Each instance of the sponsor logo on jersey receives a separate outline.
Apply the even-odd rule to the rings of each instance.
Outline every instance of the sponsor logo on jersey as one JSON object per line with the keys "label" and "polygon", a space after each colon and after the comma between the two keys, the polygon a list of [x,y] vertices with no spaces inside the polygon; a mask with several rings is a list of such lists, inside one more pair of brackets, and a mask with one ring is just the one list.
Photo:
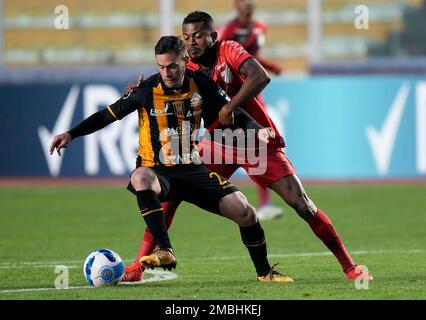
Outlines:
{"label": "sponsor logo on jersey", "polygon": [[150,111],[150,116],[156,116],[154,117],[160,116],[164,116],[173,115],[173,105],[171,101],[166,101],[163,109],[159,109],[151,108]]}

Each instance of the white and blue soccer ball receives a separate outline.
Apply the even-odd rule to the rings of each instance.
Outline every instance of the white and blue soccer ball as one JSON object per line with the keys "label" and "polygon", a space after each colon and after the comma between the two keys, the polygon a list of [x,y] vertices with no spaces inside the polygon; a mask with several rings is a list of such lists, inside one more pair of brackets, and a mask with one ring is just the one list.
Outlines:
{"label": "white and blue soccer ball", "polygon": [[84,263],[84,267],[83,269],[85,277],[89,284],[95,287],[100,287],[105,286],[116,285],[120,280],[123,275],[124,271],[124,264],[122,260],[119,255],[115,252],[108,249],[103,248],[95,251],[89,254]]}

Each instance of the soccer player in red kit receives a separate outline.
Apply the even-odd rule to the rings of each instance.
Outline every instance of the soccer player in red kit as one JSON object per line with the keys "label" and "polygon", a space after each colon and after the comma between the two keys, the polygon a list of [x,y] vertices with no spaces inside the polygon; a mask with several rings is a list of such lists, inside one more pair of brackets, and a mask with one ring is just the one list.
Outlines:
{"label": "soccer player in red kit", "polygon": [[[267,147],[267,152],[265,160],[267,170],[261,175],[250,175],[251,163],[237,164],[207,164],[211,171],[215,171],[226,178],[230,177],[237,168],[241,167],[248,171],[250,178],[262,186],[270,188],[274,191],[306,221],[314,233],[335,256],[340,264],[348,280],[363,279],[372,280],[372,276],[357,266],[347,251],[328,216],[309,199],[292,165],[283,151],[284,142],[273,122],[266,112],[263,105],[259,103],[256,97],[268,83],[270,79],[266,72],[256,59],[245,50],[242,45],[234,41],[217,40],[217,35],[212,17],[204,12],[196,11],[191,13],[184,19],[182,27],[184,41],[190,58],[187,64],[188,68],[201,71],[210,76],[219,86],[223,88],[231,99],[219,112],[219,121],[224,125],[232,124],[232,113],[238,107],[243,107],[262,127],[272,127],[275,131],[275,139],[271,139]],[[141,279],[142,275],[141,265],[138,259],[151,253],[155,245],[155,239],[147,229],[136,261],[125,269],[125,275],[122,281],[137,281]],[[174,214],[179,203],[169,202],[163,203],[166,225],[170,226]],[[213,153],[221,152],[226,153],[225,147],[202,139],[201,148],[213,144]]]}
{"label": "soccer player in red kit", "polygon": [[239,42],[249,53],[255,57],[266,70],[278,75],[282,72],[281,66],[266,60],[261,57],[260,52],[261,47],[264,46],[267,29],[267,24],[258,20],[252,18],[255,10],[256,2],[255,0],[235,0],[235,7],[238,13],[237,17],[226,24],[218,30],[219,38],[223,40],[233,40]]}
{"label": "soccer player in red kit", "polygon": [[[239,42],[266,70],[278,75],[282,72],[281,67],[262,58],[260,54],[260,48],[264,45],[267,28],[266,23],[253,18],[256,4],[256,0],[235,0],[234,2],[238,15],[237,17],[219,29],[219,38],[223,40],[233,40]],[[283,214],[283,210],[281,207],[272,205],[270,199],[270,192],[268,188],[264,188],[256,184],[258,193],[259,205],[257,211],[258,220],[268,220],[276,218]],[[257,96],[258,101],[266,108],[267,105],[263,98],[262,93]]]}

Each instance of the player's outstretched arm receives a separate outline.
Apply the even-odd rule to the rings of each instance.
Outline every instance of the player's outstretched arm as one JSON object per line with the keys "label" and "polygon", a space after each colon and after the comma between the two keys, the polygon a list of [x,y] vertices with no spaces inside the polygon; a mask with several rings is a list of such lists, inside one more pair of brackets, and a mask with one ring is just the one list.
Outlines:
{"label": "player's outstretched arm", "polygon": [[59,156],[61,156],[61,149],[66,148],[71,141],[77,137],[87,135],[95,132],[103,128],[108,125],[117,120],[107,108],[95,113],[84,120],[79,124],[68,132],[59,134],[54,137],[50,146],[50,154],[52,155],[54,150],[56,149]]}
{"label": "player's outstretched arm", "polygon": [[245,77],[245,81],[236,95],[225,105],[224,105],[219,113],[219,119],[221,123],[225,125],[229,125],[232,123],[232,119],[231,115],[234,110],[238,107],[243,107],[251,99],[255,97],[264,89],[271,79],[266,71],[257,60],[253,58],[250,58],[243,62],[239,70],[240,73]]}
{"label": "player's outstretched arm", "polygon": [[146,90],[138,89],[123,97],[108,107],[91,115],[80,123],[75,127],[66,133],[60,134],[54,137],[50,147],[50,154],[52,154],[56,147],[59,157],[61,154],[60,150],[65,147],[74,139],[78,137],[88,135],[102,129],[103,128],[117,120],[120,120],[132,112],[138,109],[139,105],[145,105],[146,100]]}

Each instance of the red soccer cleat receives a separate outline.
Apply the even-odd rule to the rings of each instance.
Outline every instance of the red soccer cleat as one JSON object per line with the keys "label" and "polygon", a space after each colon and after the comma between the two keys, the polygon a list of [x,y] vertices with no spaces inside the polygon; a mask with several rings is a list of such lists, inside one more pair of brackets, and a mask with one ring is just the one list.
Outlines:
{"label": "red soccer cleat", "polygon": [[349,270],[345,273],[345,278],[350,281],[358,279],[363,280],[373,280],[373,276],[367,272],[362,269],[362,267],[357,265]]}
{"label": "red soccer cleat", "polygon": [[125,268],[123,277],[121,278],[121,282],[138,282],[142,280],[143,278],[143,269],[141,263],[137,261],[136,261],[131,264]]}

